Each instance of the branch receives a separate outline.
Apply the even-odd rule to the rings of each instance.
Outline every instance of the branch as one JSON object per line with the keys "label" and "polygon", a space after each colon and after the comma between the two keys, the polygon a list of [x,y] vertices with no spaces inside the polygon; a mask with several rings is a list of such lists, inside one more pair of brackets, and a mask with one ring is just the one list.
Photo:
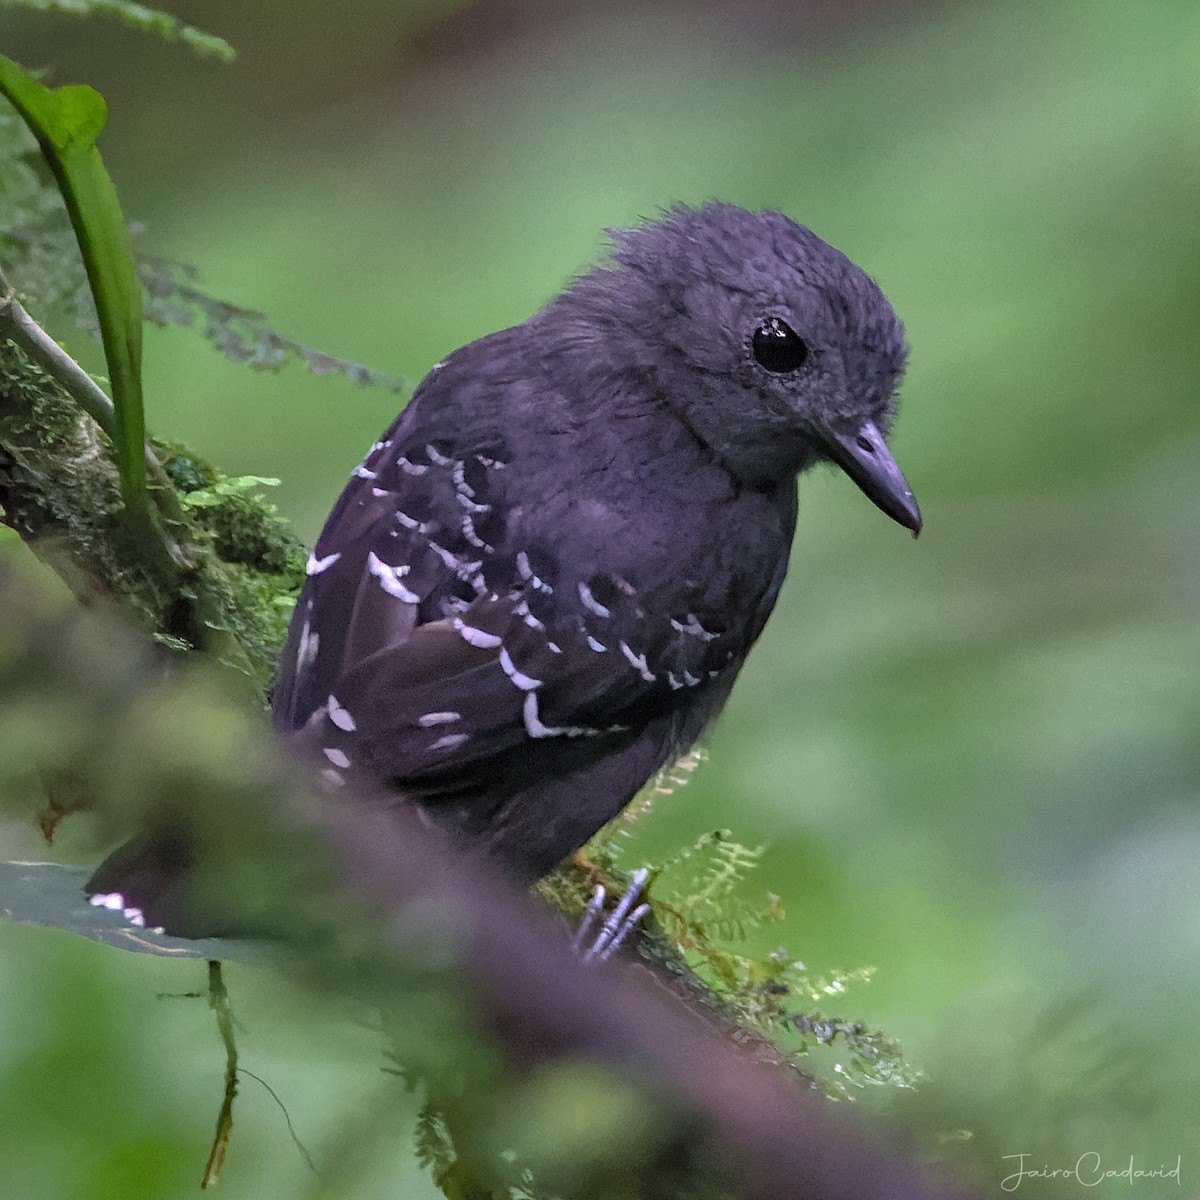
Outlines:
{"label": "branch", "polygon": [[[222,517],[222,509],[188,510],[159,457],[148,447],[145,454],[152,518],[149,529],[129,522],[105,429],[112,405],[87,374],[35,321],[8,289],[0,300],[0,520],[14,529],[86,604],[104,598],[115,600],[145,630],[170,645],[203,650],[251,680],[260,703],[270,684],[287,623],[285,605],[299,584],[302,567],[301,545],[265,507],[234,496],[226,500],[258,551],[230,558],[217,553],[212,530]],[[220,474],[202,463],[190,490],[198,490]]]}
{"label": "branch", "polygon": [[58,345],[32,318],[20,303],[2,268],[0,269],[0,337],[5,337],[22,350],[30,361],[40,367],[60,384],[110,438],[114,435],[116,418],[112,401],[87,372]]}
{"label": "branch", "polygon": [[[97,425],[111,441],[116,432],[116,412],[112,401],[80,364],[68,355],[30,315],[19,301],[2,268],[0,268],[0,343],[6,339],[23,352],[30,363],[39,367],[62,388]],[[145,446],[146,471],[154,487],[152,495],[161,512],[162,520],[154,523],[154,530],[166,554],[177,568],[186,568],[191,565],[180,546],[164,528],[165,521],[179,525],[183,520],[182,511],[160,463],[151,447]]]}

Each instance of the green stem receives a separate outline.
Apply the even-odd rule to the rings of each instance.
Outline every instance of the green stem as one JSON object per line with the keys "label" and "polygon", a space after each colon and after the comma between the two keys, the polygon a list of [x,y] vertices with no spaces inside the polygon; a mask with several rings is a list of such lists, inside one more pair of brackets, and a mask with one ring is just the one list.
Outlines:
{"label": "green stem", "polygon": [[23,351],[29,359],[57,381],[110,438],[115,435],[116,415],[112,401],[80,364],[69,355],[37,324],[18,300],[4,273],[0,267],[0,336],[6,337]]}
{"label": "green stem", "polygon": [[151,525],[145,467],[145,426],[141,379],[142,291],[133,260],[127,227],[113,182],[107,172],[95,143],[107,120],[107,104],[94,89],[78,85],[49,89],[11,60],[0,55],[0,89],[33,133],[58,185],[77,240],[95,304],[113,395],[113,418],[110,432],[124,501],[134,523],[144,528]]}

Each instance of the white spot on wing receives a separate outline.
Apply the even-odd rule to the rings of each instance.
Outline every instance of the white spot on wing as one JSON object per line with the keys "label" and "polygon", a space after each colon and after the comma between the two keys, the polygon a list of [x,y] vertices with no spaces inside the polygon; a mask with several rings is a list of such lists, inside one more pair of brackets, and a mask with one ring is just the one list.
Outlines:
{"label": "white spot on wing", "polygon": [[460,496],[471,497],[475,496],[475,490],[465,481],[465,467],[464,463],[460,461],[455,461],[452,476],[456,489]]}
{"label": "white spot on wing", "polygon": [[121,910],[125,908],[124,895],[118,891],[111,893],[99,893],[89,896],[89,905],[114,910]]}
{"label": "white spot on wing", "polygon": [[476,531],[471,517],[469,513],[463,515],[461,525],[464,535],[469,543],[481,549],[489,550],[492,548],[479,537]]}
{"label": "white spot on wing", "polygon": [[443,750],[447,750],[455,748],[468,740],[468,734],[456,733],[454,734],[447,734],[440,738],[430,746],[430,751]]}
{"label": "white spot on wing", "polygon": [[338,728],[346,732],[354,732],[357,728],[356,722],[348,710],[341,705],[335,696],[330,694],[327,704],[329,720]]}
{"label": "white spot on wing", "polygon": [[469,580],[482,565],[482,561],[466,562],[451,551],[430,539],[427,544],[460,579]]}
{"label": "white spot on wing", "polygon": [[501,647],[499,658],[500,664],[505,673],[517,688],[524,691],[532,691],[542,686],[543,681],[525,674],[516,667],[506,648]]}
{"label": "white spot on wing", "polygon": [[[320,638],[318,633],[312,631],[309,618],[307,616],[302,626],[300,641],[297,654],[297,668],[301,670],[308,668],[315,660],[318,654]],[[311,600],[308,605],[311,611]]]}
{"label": "white spot on wing", "polygon": [[431,712],[420,716],[417,720],[417,725],[424,728],[461,720],[461,714],[456,712],[443,711],[441,712]]}
{"label": "white spot on wing", "polygon": [[402,455],[397,458],[397,464],[404,473],[414,476],[420,476],[427,472],[429,468],[428,464],[413,464],[406,456]]}
{"label": "white spot on wing", "polygon": [[309,555],[306,566],[306,572],[307,576],[313,576],[321,573],[336,563],[341,557],[341,552],[335,552],[318,559],[313,553]]}
{"label": "white spot on wing", "polygon": [[328,761],[336,767],[343,769],[348,769],[350,765],[350,760],[345,752],[336,748],[325,748],[323,752]]}
{"label": "white spot on wing", "polygon": [[568,737],[593,736],[600,734],[600,730],[574,726],[556,727],[547,726],[540,720],[537,695],[536,691],[531,691],[527,694],[523,709],[523,718],[527,733],[532,738],[538,739],[562,736]]}
{"label": "white spot on wing", "polygon": [[577,586],[580,599],[586,609],[603,619],[611,616],[610,610],[602,604],[596,600],[591,590],[586,583],[580,581]]}
{"label": "white spot on wing", "polygon": [[491,511],[492,506],[488,504],[475,502],[460,492],[456,497],[459,504],[469,512],[475,514],[481,514]]}
{"label": "white spot on wing", "polygon": [[384,591],[405,603],[416,604],[420,602],[420,596],[403,585],[400,581],[402,577],[408,574],[411,568],[406,563],[394,568],[385,563],[372,551],[368,553],[367,565],[369,573],[377,578]]}
{"label": "white spot on wing", "polygon": [[514,615],[520,616],[526,625],[532,628],[543,630],[546,628],[543,622],[533,615],[526,601],[522,601],[514,610]]}
{"label": "white spot on wing", "polygon": [[656,677],[649,668],[645,654],[636,655],[623,640],[619,643],[620,648],[630,664],[638,670],[644,680],[653,683]]}
{"label": "white spot on wing", "polygon": [[442,454],[431,444],[427,444],[425,448],[431,462],[443,467],[455,464],[458,461]]}
{"label": "white spot on wing", "polygon": [[588,645],[594,652],[603,652],[607,650],[607,646],[596,639],[589,634],[586,639]]}
{"label": "white spot on wing", "polygon": [[688,613],[686,623],[682,623],[671,617],[671,624],[677,631],[702,638],[706,641],[713,641],[718,635],[703,628],[698,619],[694,613]]}
{"label": "white spot on wing", "polygon": [[454,627],[459,633],[470,645],[483,649],[493,649],[502,645],[502,639],[498,636],[486,632],[465,624],[460,618],[455,618]]}
{"label": "white spot on wing", "polygon": [[364,464],[359,464],[353,471],[354,476],[367,480],[373,480],[378,478],[378,473],[369,469]]}
{"label": "white spot on wing", "polygon": [[426,523],[421,522],[402,511],[398,509],[394,511],[396,518],[399,523],[406,528],[421,533],[425,533],[428,527]]}
{"label": "white spot on wing", "polygon": [[133,925],[139,927],[144,927],[146,923],[142,910],[136,907],[128,907],[123,910],[124,917]]}

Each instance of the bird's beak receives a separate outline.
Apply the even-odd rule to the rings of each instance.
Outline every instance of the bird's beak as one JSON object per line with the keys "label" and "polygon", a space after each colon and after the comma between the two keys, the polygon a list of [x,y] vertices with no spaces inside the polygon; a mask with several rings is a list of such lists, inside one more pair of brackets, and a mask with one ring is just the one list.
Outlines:
{"label": "bird's beak", "polygon": [[842,469],[878,508],[918,536],[922,527],[922,518],[914,496],[876,425],[869,421],[850,434],[825,430],[822,434],[823,448],[828,457]]}

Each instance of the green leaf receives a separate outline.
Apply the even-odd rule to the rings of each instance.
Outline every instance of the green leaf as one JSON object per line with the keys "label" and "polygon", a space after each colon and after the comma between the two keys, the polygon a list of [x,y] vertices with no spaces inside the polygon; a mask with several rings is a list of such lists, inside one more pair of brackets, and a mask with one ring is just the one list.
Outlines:
{"label": "green leaf", "polygon": [[94,144],[107,119],[107,104],[92,88],[77,84],[49,90],[12,61],[0,55],[0,90],[11,102],[34,135],[57,181],[79,244],[96,306],[116,411],[114,450],[125,502],[132,515],[140,517],[146,513],[145,430],[141,383],[142,295],[125,222],[114,185]]}
{"label": "green leaf", "polygon": [[10,862],[0,862],[0,914],[14,922],[57,928],[124,950],[167,957],[230,961],[260,961],[264,953],[262,948],[252,943],[221,939],[183,939],[132,925],[121,912],[90,904],[82,888],[90,872],[86,869],[47,862]]}
{"label": "green leaf", "polygon": [[167,41],[178,41],[202,56],[215,57],[227,63],[234,59],[235,51],[224,39],[197,29],[174,16],[127,0],[0,0],[0,3],[75,16],[110,16],[129,27],[158,36]]}

